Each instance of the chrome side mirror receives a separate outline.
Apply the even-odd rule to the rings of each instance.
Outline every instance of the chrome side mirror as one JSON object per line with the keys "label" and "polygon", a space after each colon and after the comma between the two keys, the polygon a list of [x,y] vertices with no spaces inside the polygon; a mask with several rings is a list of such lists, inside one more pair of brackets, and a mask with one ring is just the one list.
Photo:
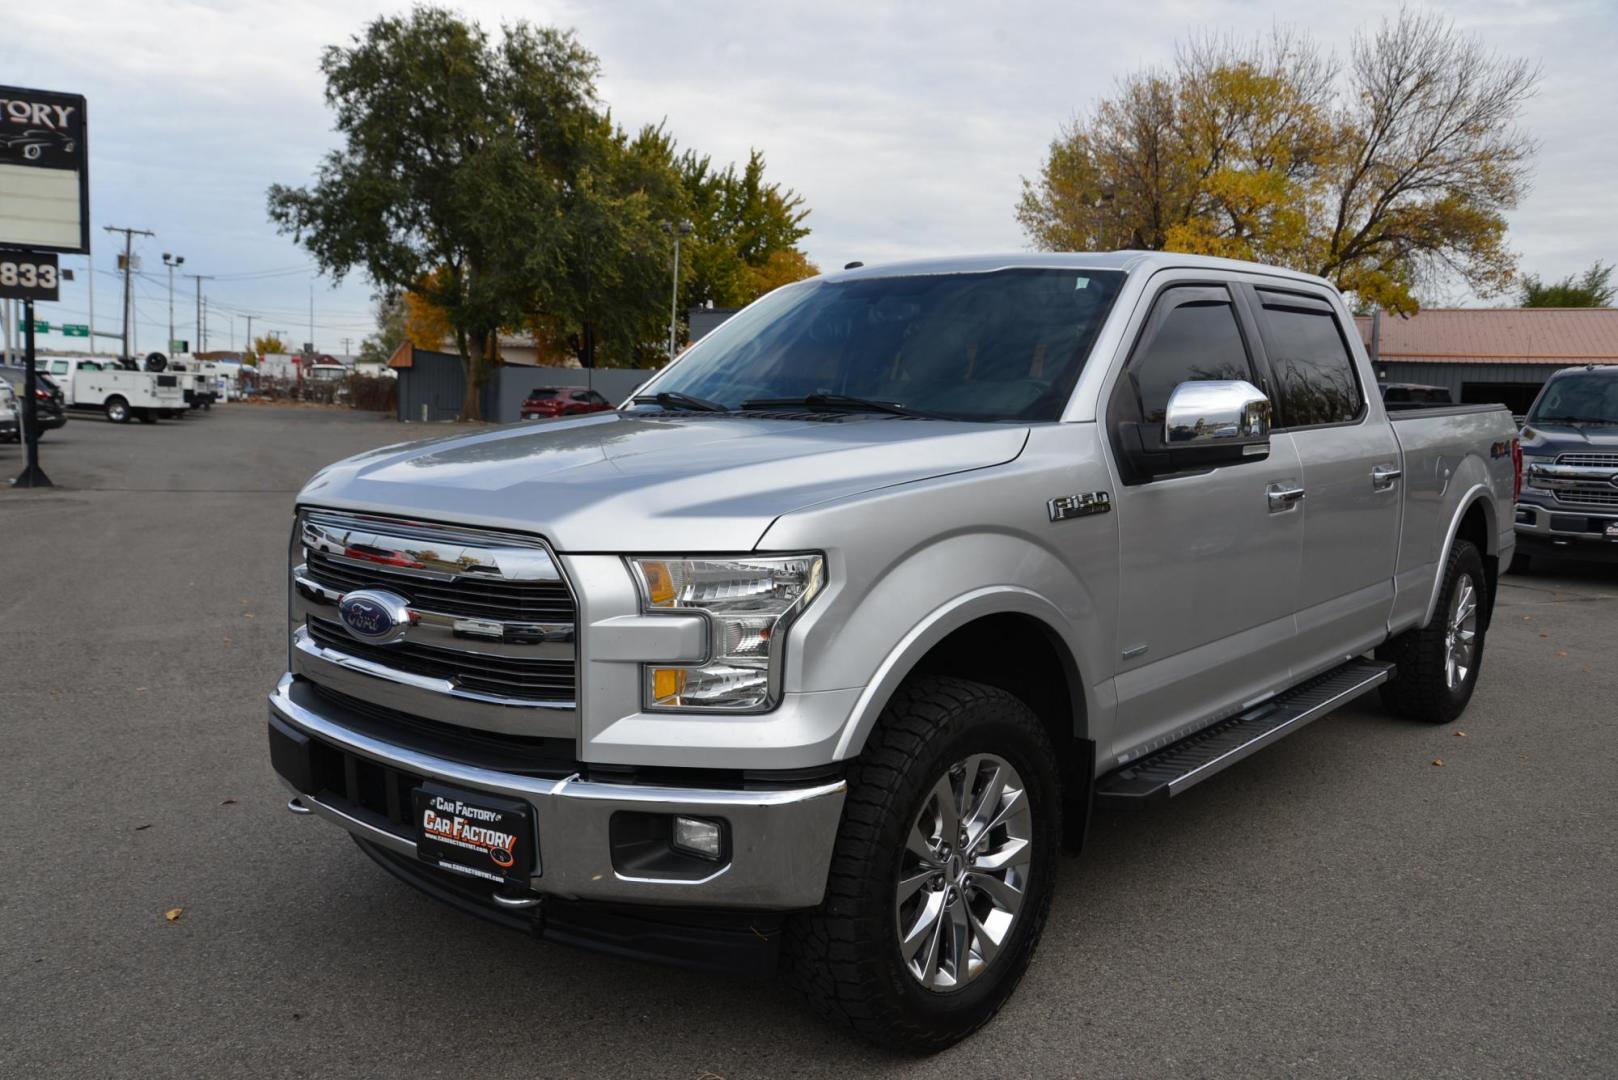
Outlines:
{"label": "chrome side mirror", "polygon": [[1258,388],[1243,380],[1224,381],[1187,381],[1176,386],[1167,403],[1163,429],[1163,445],[1170,450],[1197,447],[1242,447],[1241,456],[1257,456],[1267,451],[1270,427],[1270,401]]}

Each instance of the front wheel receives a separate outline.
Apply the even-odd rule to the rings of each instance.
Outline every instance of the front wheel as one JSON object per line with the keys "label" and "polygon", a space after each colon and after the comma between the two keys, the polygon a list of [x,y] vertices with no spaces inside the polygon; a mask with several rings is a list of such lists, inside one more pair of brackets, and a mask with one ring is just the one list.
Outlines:
{"label": "front wheel", "polygon": [[1427,626],[1409,630],[1378,648],[1378,657],[1398,665],[1394,677],[1381,688],[1384,705],[1397,716],[1439,724],[1451,722],[1464,711],[1476,686],[1483,655],[1487,625],[1487,584],[1481,555],[1472,543],[1457,538],[1443,569],[1444,576],[1434,617]]}
{"label": "front wheel", "polygon": [[130,408],[126,400],[121,397],[115,396],[108,399],[104,405],[105,415],[110,422],[121,424],[127,423],[131,415]]}
{"label": "front wheel", "polygon": [[1025,973],[1048,911],[1058,845],[1061,799],[1054,752],[1040,721],[1022,701],[1004,691],[956,678],[919,679],[896,693],[849,776],[849,789],[822,907],[793,919],[786,957],[794,981],[818,1013],[879,1044],[916,1052],[938,1051],[971,1033],[995,1015]]}

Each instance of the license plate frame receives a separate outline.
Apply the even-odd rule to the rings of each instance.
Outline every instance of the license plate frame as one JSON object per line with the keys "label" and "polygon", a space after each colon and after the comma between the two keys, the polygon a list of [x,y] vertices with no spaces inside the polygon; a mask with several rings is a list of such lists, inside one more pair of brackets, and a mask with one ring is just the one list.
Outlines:
{"label": "license plate frame", "polygon": [[411,790],[417,858],[442,870],[493,883],[525,884],[538,868],[537,834],[531,804],[521,800],[429,781]]}

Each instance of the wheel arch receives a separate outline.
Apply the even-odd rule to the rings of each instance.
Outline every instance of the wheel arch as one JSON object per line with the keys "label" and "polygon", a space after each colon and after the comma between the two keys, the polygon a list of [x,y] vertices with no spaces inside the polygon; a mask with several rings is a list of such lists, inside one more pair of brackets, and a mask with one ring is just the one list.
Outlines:
{"label": "wheel arch", "polygon": [[1495,510],[1487,484],[1480,483],[1472,486],[1458,502],[1449,524],[1443,546],[1440,552],[1424,617],[1419,625],[1427,626],[1434,617],[1443,585],[1443,573],[1457,539],[1468,540],[1478,549],[1483,559],[1486,579],[1485,625],[1491,616],[1499,570],[1499,536]]}
{"label": "wheel arch", "polygon": [[889,652],[862,693],[841,736],[835,757],[842,759],[857,755],[895,692],[915,675],[947,674],[1001,687],[1024,701],[1040,717],[1060,754],[1084,756],[1089,738],[1090,709],[1081,672],[1073,648],[1059,627],[1066,624],[1059,609],[1039,594],[1018,586],[983,587],[958,597],[930,612]]}

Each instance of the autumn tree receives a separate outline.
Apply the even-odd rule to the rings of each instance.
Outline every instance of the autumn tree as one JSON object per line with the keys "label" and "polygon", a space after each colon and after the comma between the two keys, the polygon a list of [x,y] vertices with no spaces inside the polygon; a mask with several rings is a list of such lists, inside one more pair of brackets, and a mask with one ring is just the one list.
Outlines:
{"label": "autumn tree", "polygon": [[1597,261],[1581,275],[1572,275],[1555,282],[1544,282],[1536,275],[1524,275],[1519,287],[1519,304],[1524,307],[1609,307],[1618,292],[1618,288],[1611,281],[1615,266]]}
{"label": "autumn tree", "polygon": [[1514,125],[1539,76],[1529,64],[1496,56],[1440,17],[1406,11],[1354,40],[1346,67],[1305,35],[1282,30],[1253,44],[1207,37],[1183,45],[1172,67],[1130,75],[1088,115],[1071,123],[1054,139],[1038,177],[1026,179],[1016,215],[1033,245],[1048,250],[1161,249],[1252,259],[1324,275],[1365,305],[1413,312],[1420,285],[1454,275],[1485,296],[1510,286],[1515,260],[1505,242],[1506,214],[1525,193],[1535,143]]}
{"label": "autumn tree", "polygon": [[255,337],[252,343],[252,351],[256,356],[288,354],[289,349],[286,343],[275,332]]}

